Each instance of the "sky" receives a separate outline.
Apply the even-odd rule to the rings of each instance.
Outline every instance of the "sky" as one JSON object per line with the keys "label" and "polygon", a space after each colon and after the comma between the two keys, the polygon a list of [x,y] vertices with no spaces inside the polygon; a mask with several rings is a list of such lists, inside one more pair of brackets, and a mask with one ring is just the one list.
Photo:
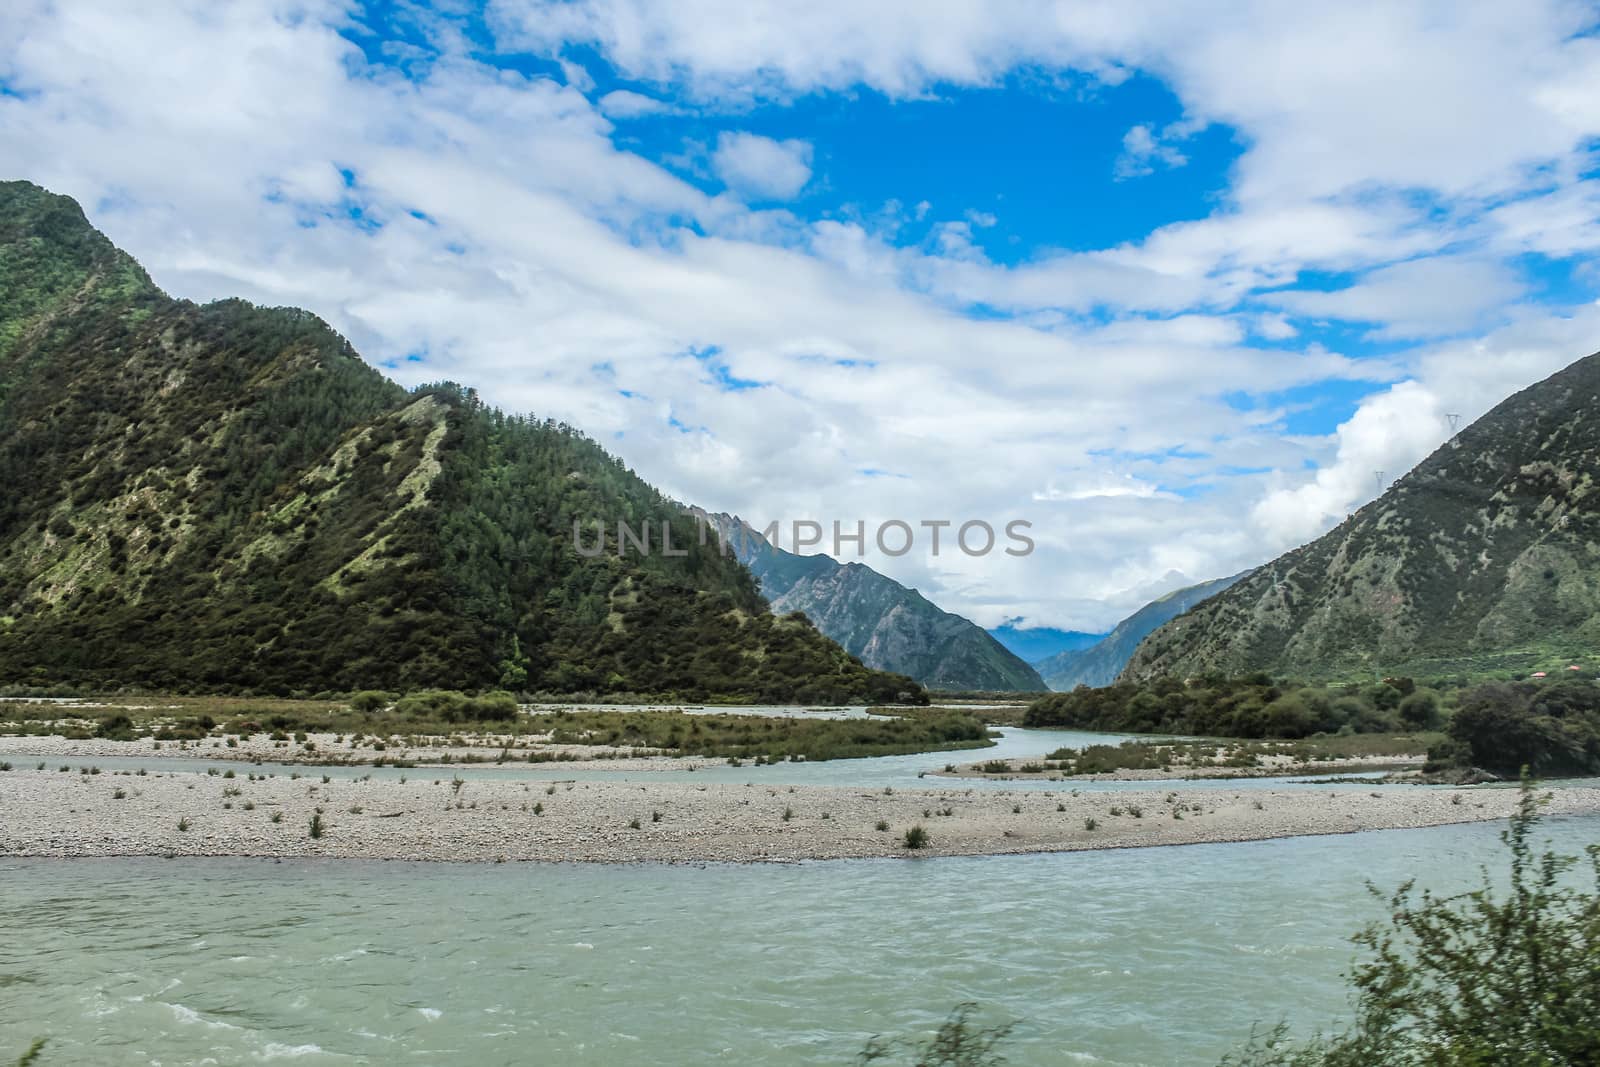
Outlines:
{"label": "sky", "polygon": [[[1085,2],[614,0],[456,2],[10,0],[0,11],[0,173],[69,194],[171,294],[201,301],[233,296],[314,310],[403,385],[454,379],[506,409],[571,421],[674,498],[753,522],[867,524],[865,561],[981,624],[1102,632],[1157,594],[1261,563],[1324,532],[1451,436],[1450,414],[1466,420],[1600,346],[1600,10],[1559,2]],[[931,553],[928,536],[898,557],[875,551],[870,532],[888,522],[1030,522],[1030,555]]]}

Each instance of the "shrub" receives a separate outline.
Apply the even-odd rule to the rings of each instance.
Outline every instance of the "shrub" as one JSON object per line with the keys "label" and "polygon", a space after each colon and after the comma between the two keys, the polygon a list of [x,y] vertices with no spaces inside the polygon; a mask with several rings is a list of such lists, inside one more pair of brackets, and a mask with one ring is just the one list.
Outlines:
{"label": "shrub", "polygon": [[900,1040],[888,1041],[876,1036],[870,1039],[857,1058],[858,1063],[865,1065],[894,1057],[921,1067],[988,1067],[1005,1063],[1005,1058],[995,1051],[996,1047],[1009,1036],[1016,1026],[1015,1022],[989,1027],[975,1027],[970,1020],[978,1005],[969,1002],[959,1005],[926,1043],[916,1044]]}
{"label": "shrub", "polygon": [[1510,860],[1509,890],[1501,893],[1489,878],[1481,889],[1441,898],[1405,883],[1386,899],[1388,918],[1365,929],[1353,939],[1370,954],[1350,975],[1356,991],[1356,1023],[1348,1032],[1298,1045],[1290,1043],[1282,1025],[1222,1062],[1232,1065],[1419,1067],[1437,1064],[1588,1064],[1600,1062],[1600,848],[1589,847],[1590,888],[1580,888],[1564,877],[1577,860],[1532,850],[1539,805],[1530,780],[1524,775],[1518,810],[1501,836]]}
{"label": "shrub", "polygon": [[348,702],[352,710],[363,713],[370,713],[378,711],[388,706],[395,699],[390,693],[372,690],[357,692]]}
{"label": "shrub", "polygon": [[1438,725],[1441,717],[1438,696],[1432,690],[1422,689],[1413,692],[1401,700],[1398,709],[1402,721],[1409,727],[1417,729],[1430,729]]}
{"label": "shrub", "polygon": [[117,713],[106,717],[100,721],[96,729],[96,736],[100,738],[121,741],[133,740],[134,736],[133,724],[131,718],[123,713]]}
{"label": "shrub", "polygon": [[922,825],[914,825],[905,832],[903,843],[905,848],[909,850],[919,850],[925,848],[929,841],[929,837]]}

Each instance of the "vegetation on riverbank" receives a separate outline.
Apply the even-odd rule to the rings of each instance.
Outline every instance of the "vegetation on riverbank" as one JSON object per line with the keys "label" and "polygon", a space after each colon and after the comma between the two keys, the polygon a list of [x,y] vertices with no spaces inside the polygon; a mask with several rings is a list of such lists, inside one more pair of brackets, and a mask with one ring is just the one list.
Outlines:
{"label": "vegetation on riverbank", "polygon": [[558,759],[561,752],[544,749],[511,755],[510,745],[596,746],[652,754],[764,760],[848,758],[987,746],[991,743],[982,717],[959,709],[905,709],[908,714],[851,719],[811,718],[729,714],[693,714],[671,709],[626,712],[582,709],[522,709],[508,692],[472,696],[436,689],[402,696],[370,691],[343,702],[164,697],[73,705],[39,702],[0,702],[0,732],[120,740],[200,741],[266,735],[305,746],[311,733],[372,739],[374,751],[382,754],[385,740],[401,737],[414,746],[447,739],[453,745],[488,745],[512,758]]}
{"label": "vegetation on riverbank", "polygon": [[1421,756],[1444,739],[1441,733],[1407,733],[1401,734],[1338,735],[1291,741],[1192,740],[1167,742],[1127,741],[1119,745],[1091,745],[1081,749],[1063,748],[1049,754],[1041,764],[1024,764],[1067,775],[1108,774],[1126,770],[1213,771],[1220,773],[1245,770],[1257,770],[1293,773],[1297,767],[1313,764],[1356,761],[1378,765],[1395,758]]}
{"label": "vegetation on riverbank", "polygon": [[1027,704],[1014,703],[1004,705],[968,706],[964,704],[956,707],[940,704],[925,706],[892,705],[867,707],[866,712],[871,715],[897,717],[937,714],[950,710],[957,710],[980,718],[989,725],[1006,726],[1021,726]]}
{"label": "vegetation on riverbank", "polygon": [[1182,734],[1240,738],[1302,738],[1322,733],[1389,733],[1434,727],[1441,719],[1443,695],[1401,677],[1366,686],[1338,689],[1307,686],[1258,673],[1234,678],[1211,674],[1194,679],[1163,678],[1147,683],[1123,683],[1099,689],[1080,688],[1042,698],[1029,706],[1023,724],[1030,727],[1059,727],[1117,732]]}
{"label": "vegetation on riverbank", "polygon": [[1591,681],[1566,680],[1550,683],[1487,683],[1463,694],[1449,724],[1449,739],[1431,749],[1429,770],[1441,771],[1475,766],[1500,774],[1511,774],[1524,765],[1540,776],[1600,774],[1600,687]]}

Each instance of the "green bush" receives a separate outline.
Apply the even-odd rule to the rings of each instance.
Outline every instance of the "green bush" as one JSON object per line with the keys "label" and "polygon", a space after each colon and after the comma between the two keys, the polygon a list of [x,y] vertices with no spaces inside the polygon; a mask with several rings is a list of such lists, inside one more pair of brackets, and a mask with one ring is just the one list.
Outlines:
{"label": "green bush", "polygon": [[369,713],[381,710],[393,702],[395,698],[392,694],[386,692],[373,690],[366,690],[357,693],[349,700],[349,707],[358,712]]}
{"label": "green bush", "polygon": [[101,719],[96,728],[96,736],[100,738],[122,741],[132,740],[134,736],[133,722],[127,714],[117,713]]}
{"label": "green bush", "polygon": [[1158,678],[1146,683],[1121,683],[1101,688],[1080,687],[1068,693],[1054,693],[1032,702],[1023,718],[1028,727],[1061,727],[1118,732],[1186,734],[1227,737],[1300,739],[1317,733],[1354,732],[1390,732],[1399,728],[1401,720],[1396,708],[1414,685],[1410,679],[1392,679],[1360,691],[1339,694],[1258,673],[1236,678],[1208,675],[1192,679]]}
{"label": "green bush", "polygon": [[1487,683],[1467,692],[1462,698],[1447,730],[1455,746],[1439,753],[1441,760],[1452,756],[1458,761],[1469,760],[1475,766],[1508,775],[1525,765],[1537,775],[1588,774],[1600,771],[1600,684],[1577,680],[1545,684],[1529,683]]}
{"label": "green bush", "polygon": [[1502,1065],[1541,1067],[1600,1063],[1600,845],[1588,847],[1589,888],[1580,888],[1563,877],[1578,860],[1532,849],[1539,805],[1530,780],[1524,776],[1518,810],[1502,837],[1510,859],[1509,889],[1501,892],[1492,883],[1459,895],[1440,898],[1406,883],[1385,899],[1389,917],[1353,938],[1369,955],[1350,975],[1357,994],[1355,1024],[1343,1034],[1294,1044],[1282,1025],[1222,1061],[1233,1067],[1498,1067]]}

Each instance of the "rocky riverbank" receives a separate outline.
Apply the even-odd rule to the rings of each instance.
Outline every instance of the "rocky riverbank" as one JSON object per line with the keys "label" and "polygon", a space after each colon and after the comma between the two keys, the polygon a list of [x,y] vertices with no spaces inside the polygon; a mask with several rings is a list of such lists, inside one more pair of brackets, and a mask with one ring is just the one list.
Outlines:
{"label": "rocky riverbank", "polygon": [[[946,788],[903,790],[808,786],[474,779],[428,770],[404,779],[324,780],[318,774],[262,773],[243,767],[217,774],[61,771],[14,765],[0,774],[0,855],[65,857],[139,855],[174,856],[346,857],[453,861],[658,862],[787,861],[852,857],[992,854],[1206,843],[1435,825],[1506,817],[1517,803],[1511,789],[1171,789],[1104,792],[969,790],[953,782]],[[1600,814],[1600,788],[1553,789],[1551,814]],[[925,848],[908,850],[905,835],[917,826],[927,834]]]}

